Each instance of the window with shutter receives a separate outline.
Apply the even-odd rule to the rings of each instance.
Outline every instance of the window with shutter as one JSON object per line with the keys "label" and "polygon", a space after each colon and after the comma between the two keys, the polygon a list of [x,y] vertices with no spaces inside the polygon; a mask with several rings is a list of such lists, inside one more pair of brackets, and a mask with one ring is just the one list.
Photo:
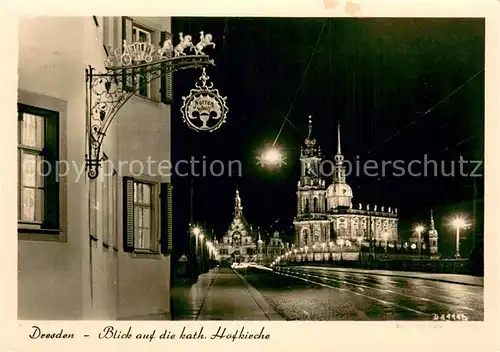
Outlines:
{"label": "window with shutter", "polygon": [[124,178],[123,183],[123,213],[124,217],[123,226],[124,237],[123,242],[124,252],[132,252],[134,249],[134,187],[134,183],[133,179],[129,178]]}
{"label": "window with shutter", "polygon": [[157,199],[158,195],[158,187],[156,183],[148,182],[131,178],[125,177],[123,183],[124,188],[123,205],[124,213],[123,225],[124,239],[124,250],[128,252],[149,253],[157,254],[159,251],[159,226],[158,219],[160,218],[159,213],[159,208]]}
{"label": "window with shutter", "polygon": [[[135,85],[134,89],[137,90],[138,94],[145,97],[150,98],[151,96],[151,86],[149,74],[145,72],[143,68],[138,70],[137,75],[135,78]],[[143,28],[139,27],[135,24],[133,24],[133,38],[132,42],[142,42],[151,43],[151,32]]]}
{"label": "window with shutter", "polygon": [[171,253],[173,248],[172,217],[172,187],[171,183],[162,183],[161,186],[161,236],[161,245],[162,253],[166,254]]}
{"label": "window with shutter", "polygon": [[[161,68],[162,72],[160,80],[160,88],[161,102],[171,105],[173,101],[173,72],[167,73],[166,70],[166,64],[162,64]],[[161,35],[161,41],[160,45],[163,45],[163,42],[168,38],[172,38],[171,33],[162,30]],[[172,57],[172,52],[167,52],[168,58]]]}
{"label": "window with shutter", "polygon": [[[134,41],[133,34],[133,22],[131,18],[126,17],[122,17],[122,43],[124,39],[127,43],[131,43]],[[134,83],[135,79],[132,70],[128,69],[123,70],[123,89],[126,91],[133,91]]]}
{"label": "window with shutter", "polygon": [[116,183],[117,173],[112,164],[113,163],[108,162],[107,156],[103,155],[103,171],[100,175],[103,179],[101,183],[101,202],[102,206],[98,208],[100,209],[102,214],[102,224],[101,222],[102,230],[102,240],[105,245],[116,248],[116,228],[117,230],[116,221],[116,189],[117,185]]}

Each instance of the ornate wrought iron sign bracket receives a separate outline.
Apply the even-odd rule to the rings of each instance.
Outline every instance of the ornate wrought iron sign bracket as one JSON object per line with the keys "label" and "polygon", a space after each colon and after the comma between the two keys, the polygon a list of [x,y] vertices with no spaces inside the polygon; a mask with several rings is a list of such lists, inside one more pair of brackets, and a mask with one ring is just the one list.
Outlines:
{"label": "ornate wrought iron sign bracket", "polygon": [[[204,68],[210,65],[215,66],[214,60],[203,52],[204,48],[208,46],[214,46],[211,35],[200,32],[200,42],[194,45],[190,35],[183,36],[180,32],[180,43],[174,46],[171,38],[167,38],[161,47],[147,42],[138,42],[130,44],[123,40],[123,47],[114,51],[105,62],[105,73],[100,73],[90,66],[86,71],[87,121],[88,149],[86,153],[86,166],[89,179],[97,178],[101,164],[101,147],[108,128],[121,107],[127,102],[129,98],[151,82],[159,77],[168,75],[178,70],[193,68]],[[185,52],[187,48],[195,53],[189,55]]]}

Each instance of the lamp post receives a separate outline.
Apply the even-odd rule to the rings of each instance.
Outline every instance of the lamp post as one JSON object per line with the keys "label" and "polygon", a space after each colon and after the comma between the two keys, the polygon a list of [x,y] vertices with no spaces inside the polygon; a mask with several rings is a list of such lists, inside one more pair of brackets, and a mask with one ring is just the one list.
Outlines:
{"label": "lamp post", "polygon": [[363,236],[358,236],[357,239],[359,247],[359,260],[361,260],[361,252],[362,248]]}
{"label": "lamp post", "polygon": [[205,269],[205,256],[204,235],[202,231],[199,236],[200,240],[200,247],[199,245],[200,251],[200,256],[201,266],[200,268],[203,273]]}
{"label": "lamp post", "polygon": [[305,253],[305,260],[308,261],[308,249],[309,249],[307,245],[304,247]]}
{"label": "lamp post", "polygon": [[325,261],[325,251],[326,243],[322,243],[321,245],[322,249],[322,260]]}
{"label": "lamp post", "polygon": [[460,229],[468,227],[467,226],[467,225],[464,218],[459,216],[458,216],[452,220],[452,226],[455,228],[456,232],[456,251],[455,258],[460,258]]}
{"label": "lamp post", "polygon": [[385,243],[385,255],[387,256],[388,239],[389,234],[387,233],[389,232],[385,231],[382,233],[382,237]]}
{"label": "lamp post", "polygon": [[425,229],[423,225],[417,225],[415,228],[416,233],[417,231],[418,237],[418,243],[417,247],[418,251],[418,257],[420,260],[421,254],[421,235]]}
{"label": "lamp post", "polygon": [[341,250],[340,255],[341,253],[340,257],[340,260],[343,261],[343,247],[345,242],[344,239],[339,239],[338,243],[340,246]]}
{"label": "lamp post", "polygon": [[198,243],[199,237],[202,232],[201,228],[197,226],[193,226],[191,230],[192,235],[195,237],[195,245],[193,251],[193,268],[195,277],[199,276],[199,266],[198,262],[199,260],[199,256]]}

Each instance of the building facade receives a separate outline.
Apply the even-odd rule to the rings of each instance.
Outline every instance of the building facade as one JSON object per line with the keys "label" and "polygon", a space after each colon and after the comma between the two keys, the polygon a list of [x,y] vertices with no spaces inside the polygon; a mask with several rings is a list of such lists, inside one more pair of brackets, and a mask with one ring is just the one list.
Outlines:
{"label": "building facade", "polygon": [[320,248],[328,245],[329,250],[344,250],[340,247],[358,247],[367,242],[388,242],[392,243],[398,241],[398,218],[397,209],[374,206],[370,209],[368,204],[364,208],[360,202],[357,207],[353,206],[353,192],[346,180],[346,168],[344,164],[344,157],[341,151],[340,124],[338,128],[338,137],[337,152],[334,158],[333,181],[328,187],[320,172],[322,159],[320,147],[316,145],[316,141],[312,136],[312,120],[309,118],[309,132],[301,151],[300,162],[301,166],[301,175],[297,185],[297,214],[294,220],[294,247]]}
{"label": "building facade", "polygon": [[236,191],[234,212],[233,217],[228,229],[220,241],[218,241],[216,247],[222,261],[231,262],[247,262],[254,261],[257,254],[257,250],[258,238],[256,237],[252,227],[247,222],[243,214],[243,209],[238,189]]}
{"label": "building facade", "polygon": [[267,236],[263,240],[259,226],[255,228],[247,222],[243,214],[243,209],[240,194],[236,189],[235,206],[232,220],[227,230],[220,240],[216,241],[215,247],[221,262],[226,263],[248,263],[269,264],[279,256],[285,252],[286,247],[277,231],[271,236]]}
{"label": "building facade", "polygon": [[[123,105],[108,129],[102,148],[104,161],[98,179],[89,179],[85,170],[87,146],[87,103],[85,70],[90,65],[100,72],[105,72],[104,63],[111,48],[119,48],[122,42],[148,41],[156,43],[171,30],[171,18],[159,17],[47,17],[19,18],[18,162],[19,168],[18,194],[18,319],[69,320],[96,319],[139,319],[152,316],[168,319],[170,311],[171,194],[170,177],[158,173],[158,162],[147,168],[143,165],[149,158],[158,161],[170,159],[171,82],[163,78],[147,83],[137,81],[136,93]],[[42,162],[53,171],[43,173],[37,166]]]}
{"label": "building facade", "polygon": [[280,237],[279,232],[275,231],[272,236],[268,241],[264,249],[265,253],[262,262],[265,264],[270,264],[286,251],[287,249],[286,245]]}

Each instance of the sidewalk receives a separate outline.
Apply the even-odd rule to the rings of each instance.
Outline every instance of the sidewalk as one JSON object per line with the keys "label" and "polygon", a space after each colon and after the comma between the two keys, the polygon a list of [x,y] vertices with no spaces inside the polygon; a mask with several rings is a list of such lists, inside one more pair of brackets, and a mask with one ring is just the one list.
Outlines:
{"label": "sidewalk", "polygon": [[439,274],[416,272],[411,272],[380,270],[351,269],[349,268],[336,268],[317,266],[303,266],[309,268],[321,268],[335,271],[377,275],[400,277],[420,279],[436,281],[440,282],[458,284],[484,287],[484,278],[466,275],[450,274]]}
{"label": "sidewalk", "polygon": [[284,320],[267,302],[257,290],[247,282],[244,278],[231,268],[216,268],[205,274],[201,275],[196,283],[189,287],[182,288],[180,287],[172,289],[173,319],[176,320]]}

